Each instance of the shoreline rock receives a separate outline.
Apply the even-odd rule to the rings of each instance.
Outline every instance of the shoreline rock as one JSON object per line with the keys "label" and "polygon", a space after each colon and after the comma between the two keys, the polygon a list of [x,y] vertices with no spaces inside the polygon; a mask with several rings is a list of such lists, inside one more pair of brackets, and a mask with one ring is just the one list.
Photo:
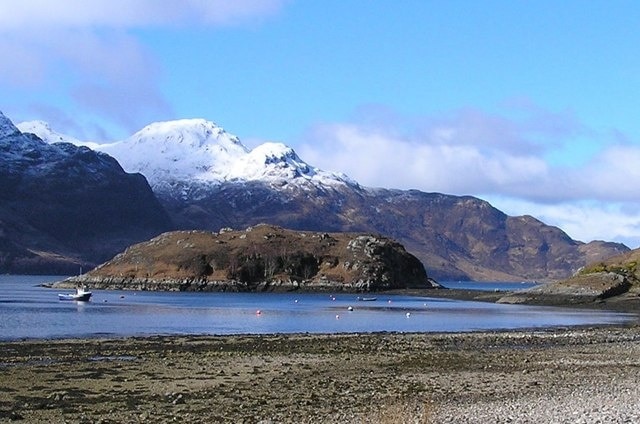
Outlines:
{"label": "shoreline rock", "polygon": [[[238,281],[217,281],[197,279],[161,279],[126,277],[109,277],[91,276],[86,275],[71,277],[59,282],[54,283],[51,287],[68,289],[83,286],[104,290],[162,291],[213,292],[288,292],[292,291],[305,292],[337,292],[354,293],[369,292],[374,282],[361,280],[351,283],[337,282],[328,280],[304,282],[286,280],[264,281],[250,284]],[[437,282],[431,280],[434,287],[426,290],[431,290],[439,288]]]}
{"label": "shoreline rock", "polygon": [[640,291],[635,281],[621,273],[602,271],[600,272],[580,273],[569,279],[553,283],[549,283],[528,289],[510,293],[497,300],[498,303],[523,304],[568,305],[595,305],[599,304],[620,306],[625,304],[634,309],[638,309],[640,302]]}

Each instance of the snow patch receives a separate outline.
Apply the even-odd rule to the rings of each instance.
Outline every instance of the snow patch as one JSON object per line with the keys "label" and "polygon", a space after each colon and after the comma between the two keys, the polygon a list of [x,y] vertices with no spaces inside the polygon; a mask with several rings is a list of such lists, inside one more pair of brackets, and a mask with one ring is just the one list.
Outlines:
{"label": "snow patch", "polygon": [[39,120],[32,121],[28,121],[22,122],[16,125],[19,130],[23,133],[30,133],[35,135],[48,144],[59,143],[70,143],[79,146],[84,146],[94,150],[98,150],[99,143],[87,141],[82,141],[70,136],[58,132],[52,129],[50,125],[47,122]]}

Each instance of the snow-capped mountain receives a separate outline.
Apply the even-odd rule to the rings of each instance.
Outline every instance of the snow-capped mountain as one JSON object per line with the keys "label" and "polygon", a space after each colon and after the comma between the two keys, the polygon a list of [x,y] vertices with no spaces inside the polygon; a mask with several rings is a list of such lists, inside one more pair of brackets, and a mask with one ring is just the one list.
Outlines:
{"label": "snow-capped mountain", "polygon": [[49,143],[64,142],[87,146],[113,156],[127,172],[143,174],[156,191],[167,191],[174,187],[189,185],[214,185],[226,182],[261,181],[280,187],[291,185],[297,187],[313,186],[320,187],[357,184],[344,175],[324,171],[306,164],[290,147],[280,143],[265,143],[251,150],[247,149],[236,136],[230,134],[214,123],[203,119],[184,119],[150,124],[125,140],[102,144],[85,142],[57,133],[42,121],[32,121],[19,124],[19,128],[25,132],[31,132]]}
{"label": "snow-capped mountain", "polygon": [[[269,223],[296,230],[374,232],[399,240],[425,264],[430,276],[445,280],[471,279],[482,280],[560,279],[570,275],[594,257],[605,258],[629,248],[611,243],[597,244],[576,242],[557,228],[548,226],[530,217],[509,217],[479,198],[400,190],[363,188],[343,175],[326,172],[308,165],[289,147],[279,143],[265,143],[250,151],[235,137],[213,123],[202,119],[190,119],[151,124],[125,140],[104,144],[90,144],[56,133],[44,123],[22,123],[19,127],[49,142],[65,141],[92,147],[116,158],[124,170],[143,174],[151,185],[156,198],[176,229],[217,231],[226,227],[240,229],[260,223]],[[76,202],[72,210],[95,206],[95,202]],[[111,201],[112,213],[117,216],[122,205]],[[13,127],[0,121],[0,131],[15,131]],[[45,144],[35,137],[30,137],[33,143]],[[65,221],[76,225],[74,219],[65,216]],[[74,148],[69,143],[60,148]]]}
{"label": "snow-capped mountain", "polygon": [[221,128],[210,122],[199,119],[192,119],[150,124],[129,138],[122,141],[96,147],[115,157],[127,172],[138,172],[144,174],[154,188],[162,185],[185,181],[210,182],[224,180],[227,172],[239,158],[248,153],[246,149],[237,138],[227,133]]}
{"label": "snow-capped mountain", "polygon": [[79,140],[67,135],[59,133],[53,130],[47,122],[39,120],[24,122],[15,125],[22,133],[29,133],[34,134],[44,141],[50,144],[60,142],[66,142],[81,146],[85,146],[93,149],[96,143],[84,143]]}
{"label": "snow-capped mountain", "polygon": [[9,136],[17,133],[19,129],[15,127],[13,123],[0,112],[0,138],[8,137]]}
{"label": "snow-capped mountain", "polygon": [[281,143],[267,142],[255,148],[237,161],[227,175],[227,180],[268,181],[283,183],[310,182],[316,186],[349,185],[358,185],[345,175],[325,171],[311,166],[302,160],[293,149]]}

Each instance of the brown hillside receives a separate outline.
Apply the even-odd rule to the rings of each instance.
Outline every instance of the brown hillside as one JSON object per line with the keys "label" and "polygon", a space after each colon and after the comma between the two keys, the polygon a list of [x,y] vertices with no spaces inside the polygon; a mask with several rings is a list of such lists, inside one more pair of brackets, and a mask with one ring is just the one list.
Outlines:
{"label": "brown hillside", "polygon": [[303,190],[292,185],[276,188],[260,182],[226,183],[219,186],[204,188],[184,198],[183,191],[176,191],[179,195],[155,192],[179,229],[218,231],[223,227],[245,228],[262,222],[302,231],[375,233],[399,241],[410,252],[420,259],[432,277],[438,280],[516,281],[528,280],[551,281],[567,278],[589,262],[609,257],[629,250],[626,246],[616,243],[597,242],[583,243],[572,239],[557,227],[549,226],[530,216],[510,217],[484,201],[470,196],[457,196],[408,190],[364,189],[352,186],[327,189],[308,187]]}
{"label": "brown hillside", "polygon": [[122,288],[127,289],[213,291],[318,290],[371,291],[404,288],[430,288],[438,285],[429,279],[420,261],[408,252],[398,243],[388,238],[366,234],[342,233],[319,233],[288,230],[269,225],[260,225],[241,231],[223,230],[219,232],[187,231],[165,233],[149,241],[137,244],[85,275],[68,280],[67,284],[81,283],[100,288]]}

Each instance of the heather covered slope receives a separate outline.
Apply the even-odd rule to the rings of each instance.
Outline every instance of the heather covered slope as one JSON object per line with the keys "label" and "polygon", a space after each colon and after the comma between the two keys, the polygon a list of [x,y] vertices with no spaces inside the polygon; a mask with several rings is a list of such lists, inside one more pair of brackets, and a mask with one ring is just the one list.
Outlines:
{"label": "heather covered slope", "polygon": [[364,234],[297,232],[269,225],[259,225],[242,231],[225,230],[218,233],[195,231],[185,231],[165,233],[149,241],[137,244],[85,275],[66,281],[65,285],[86,284],[98,288],[146,290],[218,291],[306,290],[313,291],[348,291],[355,292],[407,288],[430,288],[438,286],[427,275],[422,264],[398,243],[385,237]]}

